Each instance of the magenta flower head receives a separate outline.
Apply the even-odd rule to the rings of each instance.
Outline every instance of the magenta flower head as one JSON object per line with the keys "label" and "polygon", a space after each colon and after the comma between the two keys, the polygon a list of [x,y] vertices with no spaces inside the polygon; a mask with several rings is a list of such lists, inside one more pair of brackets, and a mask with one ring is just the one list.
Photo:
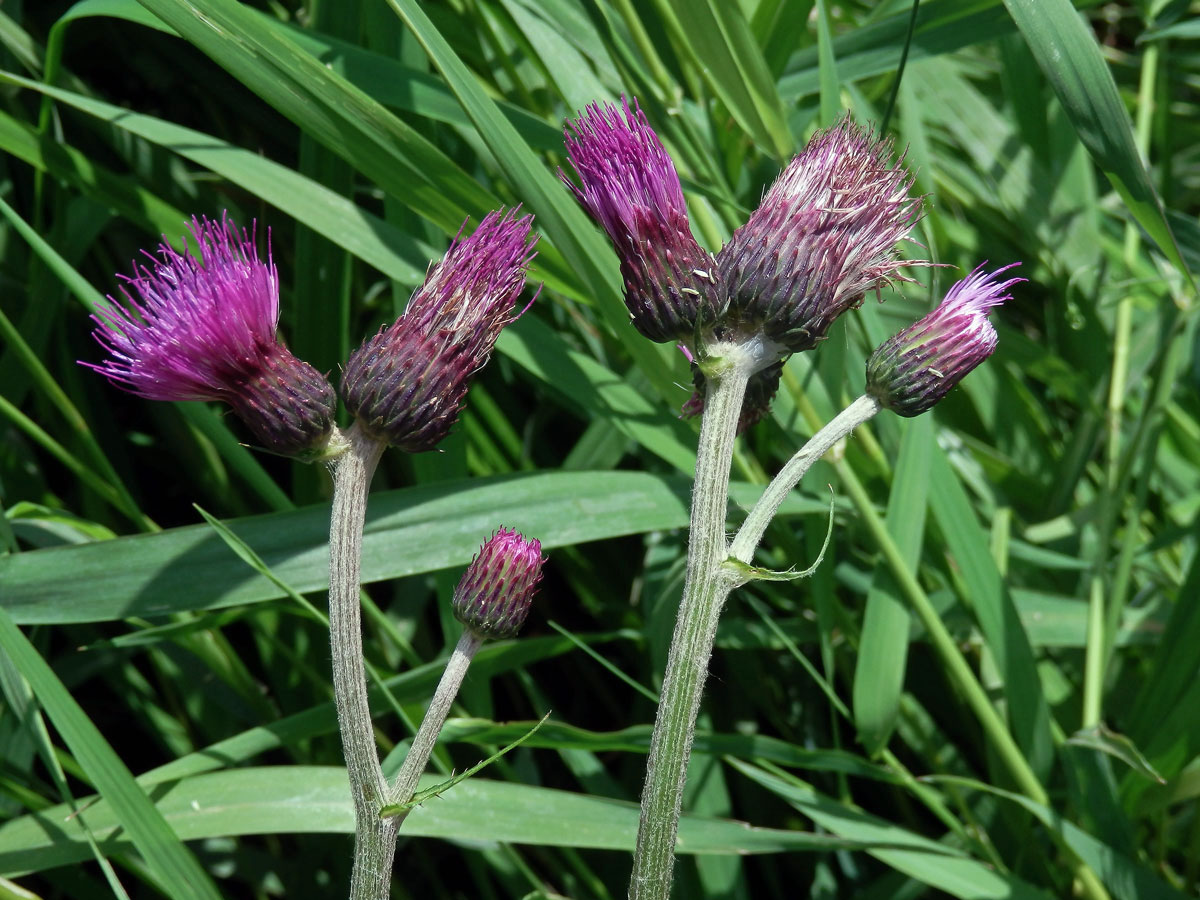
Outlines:
{"label": "magenta flower head", "polygon": [[537,585],[541,578],[542,557],[540,543],[537,539],[528,540],[516,531],[501,528],[483,545],[465,572],[455,590],[452,601],[452,613],[467,628],[483,638],[502,639],[515,636],[527,617]]}
{"label": "magenta flower head", "polygon": [[576,188],[560,170],[560,176],[609,237],[619,259],[625,287],[625,301],[636,329],[654,342],[692,341],[698,331],[713,325],[724,312],[727,300],[717,280],[713,257],[699,246],[692,234],[682,190],[674,165],[635,100],[633,109],[624,101],[621,109],[608,105],[592,105],[573,123],[568,123],[564,137],[569,160],[582,184]]}
{"label": "magenta flower head", "polygon": [[525,284],[526,272],[533,255],[533,243],[526,243],[533,217],[492,211],[468,238],[457,237],[441,261],[431,266],[424,283],[414,293],[404,314],[393,324],[366,341],[348,360],[342,379],[342,397],[367,434],[410,452],[429,451],[445,438],[459,416],[471,379],[486,363],[502,329],[517,318],[513,305]]}
{"label": "magenta flower head", "polygon": [[110,300],[96,309],[94,337],[110,355],[102,364],[81,363],[106,376],[114,385],[142,397],[155,400],[213,400],[228,403],[260,442],[271,451],[290,456],[317,457],[333,429],[336,395],[326,379],[310,365],[296,358],[275,336],[279,317],[278,277],[268,248],[266,263],[258,258],[253,232],[243,231],[224,215],[220,223],[195,217],[190,227],[201,261],[173,249],[164,238],[156,256],[145,253],[151,264],[137,264],[121,289],[125,304]]}
{"label": "magenta flower head", "polygon": [[886,407],[905,417],[917,416],[934,406],[959,382],[994,351],[998,337],[988,318],[988,310],[1011,298],[1008,289],[1026,279],[1016,278],[998,281],[998,276],[1021,263],[1013,263],[988,274],[979,266],[970,275],[953,285],[940,305],[920,320],[889,339],[874,351],[867,364],[866,392]]}
{"label": "magenta flower head", "polygon": [[791,353],[810,349],[823,338],[838,315],[860,304],[867,291],[879,289],[904,262],[895,259],[895,245],[908,235],[918,216],[920,202],[910,196],[913,177],[898,163],[892,162],[891,145],[858,128],[847,116],[831,129],[816,134],[767,191],[759,207],[717,255],[719,276],[730,296],[730,319],[738,331],[760,331]]}

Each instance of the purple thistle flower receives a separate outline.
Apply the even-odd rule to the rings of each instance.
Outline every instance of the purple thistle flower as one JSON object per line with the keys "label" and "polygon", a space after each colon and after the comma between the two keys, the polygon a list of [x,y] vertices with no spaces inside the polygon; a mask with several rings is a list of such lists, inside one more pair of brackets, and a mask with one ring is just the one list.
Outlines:
{"label": "purple thistle flower", "polygon": [[906,237],[918,218],[919,201],[911,197],[912,175],[891,159],[891,144],[856,126],[847,115],[831,129],[816,134],[767,191],[759,207],[717,255],[719,276],[730,296],[730,318],[735,331],[761,331],[792,353],[809,349],[825,336],[834,320],[845,311],[860,304],[867,291],[876,290],[893,278],[898,267],[915,263],[895,260],[895,245]]}
{"label": "purple thistle flower", "polygon": [[654,342],[692,341],[699,330],[712,326],[724,312],[728,300],[717,280],[713,256],[699,246],[692,234],[680,182],[671,159],[635,101],[633,111],[623,99],[623,112],[615,106],[594,104],[565,129],[564,137],[569,160],[581,180],[581,187],[574,186],[560,169],[560,177],[607,233],[618,256],[625,285],[625,301],[636,329]]}
{"label": "purple thistle flower", "polygon": [[542,558],[540,541],[526,539],[516,531],[502,528],[483,544],[455,589],[452,601],[453,614],[467,628],[483,638],[500,639],[514,637],[526,619],[541,574]]}
{"label": "purple thistle flower", "polygon": [[110,356],[102,364],[80,362],[107,377],[114,385],[144,398],[156,400],[213,400],[228,403],[267,449],[289,456],[313,456],[326,444],[333,427],[336,395],[326,379],[308,364],[296,358],[277,340],[279,301],[277,273],[268,248],[266,263],[258,258],[253,231],[241,230],[225,215],[220,222],[193,218],[190,228],[202,261],[173,249],[164,238],[157,256],[144,252],[151,265],[135,263],[133,276],[122,276],[124,304],[110,298],[92,317],[98,325],[92,334]]}
{"label": "purple thistle flower", "polygon": [[457,237],[441,261],[432,265],[422,286],[414,293],[403,316],[364,343],[348,360],[342,379],[342,395],[347,407],[369,435],[410,452],[430,451],[449,433],[461,410],[471,379],[486,363],[502,328],[517,319],[512,307],[525,284],[526,270],[534,255],[532,243],[526,243],[533,217],[492,211],[468,238]]}
{"label": "purple thistle flower", "polygon": [[988,274],[983,271],[984,263],[951,287],[941,304],[920,320],[892,337],[875,350],[867,363],[867,393],[901,416],[913,417],[930,409],[970,372],[993,352],[997,344],[997,335],[988,318],[988,310],[1011,298],[1008,289],[1026,279],[1014,277],[999,283],[998,276],[1021,263],[1013,263]]}

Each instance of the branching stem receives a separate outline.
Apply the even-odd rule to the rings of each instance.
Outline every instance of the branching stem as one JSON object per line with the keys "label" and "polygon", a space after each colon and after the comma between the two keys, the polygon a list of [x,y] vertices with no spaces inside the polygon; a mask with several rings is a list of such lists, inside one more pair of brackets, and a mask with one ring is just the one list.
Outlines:
{"label": "branching stem", "polygon": [[730,592],[741,580],[722,564],[731,555],[747,564],[779,506],[807,470],[839,440],[879,411],[879,404],[870,397],[859,398],[808,442],[771,482],[731,546],[726,545],[725,528],[730,465],[737,424],[752,362],[743,366],[734,353],[728,370],[709,375],[698,452],[685,585],[669,655],[651,744],[629,895],[630,900],[666,900],[670,894],[676,837],[693,736],[720,612]]}

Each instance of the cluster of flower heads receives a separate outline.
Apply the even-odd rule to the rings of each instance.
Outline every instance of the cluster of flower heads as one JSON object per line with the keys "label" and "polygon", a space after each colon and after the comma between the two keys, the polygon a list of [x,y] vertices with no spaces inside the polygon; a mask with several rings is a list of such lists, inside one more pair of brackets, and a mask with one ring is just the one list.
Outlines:
{"label": "cluster of flower heads", "polygon": [[[326,378],[294,355],[278,340],[279,284],[269,247],[265,263],[259,257],[254,236],[223,217],[220,222],[194,218],[190,229],[199,257],[178,251],[165,241],[124,279],[124,304],[112,299],[96,311],[94,336],[109,354],[101,364],[84,363],[132,393],[155,400],[213,400],[227,403],[265,448],[282,455],[320,459],[333,433],[337,394]],[[341,397],[367,434],[412,453],[434,449],[456,422],[471,379],[487,361],[502,328],[516,319],[515,303],[523,288],[535,241],[528,241],[532,217],[493,211],[469,237],[458,236],[443,259],[432,265],[402,317],[360,346],[345,366]]]}
{"label": "cluster of flower heads", "polygon": [[[265,263],[259,258],[254,236],[223,217],[220,222],[193,218],[190,231],[199,257],[177,251],[166,241],[123,281],[124,304],[111,298],[96,312],[94,336],[109,356],[100,364],[84,363],[126,391],[154,400],[213,400],[227,403],[266,449],[280,454],[310,459],[323,458],[333,433],[337,394],[324,376],[295,356],[278,340],[279,284],[269,247]],[[430,451],[446,436],[458,418],[471,379],[486,363],[502,329],[521,315],[515,308],[534,252],[529,236],[532,217],[494,211],[468,237],[458,236],[442,260],[433,264],[402,316],[355,350],[342,373],[342,398],[368,436],[410,452]],[[541,543],[502,528],[484,544],[453,595],[454,614],[481,638],[512,637],[524,622],[542,571]]]}
{"label": "cluster of flower heads", "polygon": [[[894,157],[891,142],[859,127],[847,116],[830,129],[817,133],[766,192],[759,207],[714,257],[693,238],[676,168],[640,108],[623,100],[621,107],[594,104],[565,128],[565,144],[580,185],[560,174],[582,204],[605,230],[619,259],[632,323],[643,335],[657,342],[678,342],[692,362],[696,392],[683,407],[684,416],[703,411],[705,377],[693,360],[717,341],[762,340],[770,350],[749,382],[738,430],[743,430],[767,415],[787,356],[816,346],[838,317],[890,282],[910,280],[899,274],[900,267],[930,263],[897,259],[895,247],[907,237],[920,216],[920,200],[912,196],[913,175]],[[873,355],[869,390],[886,405],[903,412],[931,406],[994,349],[995,337],[985,311],[1006,298],[1004,291],[1020,278],[997,284],[993,274],[976,273],[953,287],[942,307]],[[931,345],[919,352],[903,352],[900,344],[920,332]],[[903,390],[920,391],[920,399],[900,400]],[[905,370],[888,376],[887,367]]]}

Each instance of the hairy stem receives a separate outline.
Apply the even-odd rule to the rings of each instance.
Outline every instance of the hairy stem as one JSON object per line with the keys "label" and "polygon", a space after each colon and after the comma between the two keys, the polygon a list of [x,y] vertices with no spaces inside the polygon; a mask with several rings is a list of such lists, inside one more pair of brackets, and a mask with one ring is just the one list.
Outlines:
{"label": "hairy stem", "polygon": [[336,710],[355,810],[356,828],[350,900],[385,900],[389,895],[396,836],[395,823],[380,818],[379,812],[387,798],[387,785],[379,762],[367,690],[362,644],[360,602],[360,570],[363,528],[370,481],[385,445],[367,436],[354,426],[344,436],[348,449],[332,463],[334,486],[330,533],[330,562],[329,615]]}
{"label": "hairy stem", "polygon": [[[439,734],[472,660],[484,640],[468,628],[463,633],[448,662],[424,717],[401,767],[391,786],[389,794],[389,805],[406,803],[413,797],[421,775],[425,770]],[[397,828],[407,815],[406,812],[393,818]]]}
{"label": "hairy stem", "polygon": [[741,527],[730,546],[730,556],[748,564],[764,533],[782,503],[811,467],[840,440],[878,413],[882,407],[873,397],[863,394],[820,430],[798,451],[791,458],[769,484]]}
{"label": "hairy stem", "polygon": [[629,895],[632,900],[665,900],[669,895],[673,871],[675,842],[694,731],[720,611],[733,583],[722,574],[721,566],[726,556],[725,528],[729,475],[736,428],[751,367],[734,358],[723,372],[708,375],[692,504],[687,567],[683,595],[669,654],[649,753]]}

